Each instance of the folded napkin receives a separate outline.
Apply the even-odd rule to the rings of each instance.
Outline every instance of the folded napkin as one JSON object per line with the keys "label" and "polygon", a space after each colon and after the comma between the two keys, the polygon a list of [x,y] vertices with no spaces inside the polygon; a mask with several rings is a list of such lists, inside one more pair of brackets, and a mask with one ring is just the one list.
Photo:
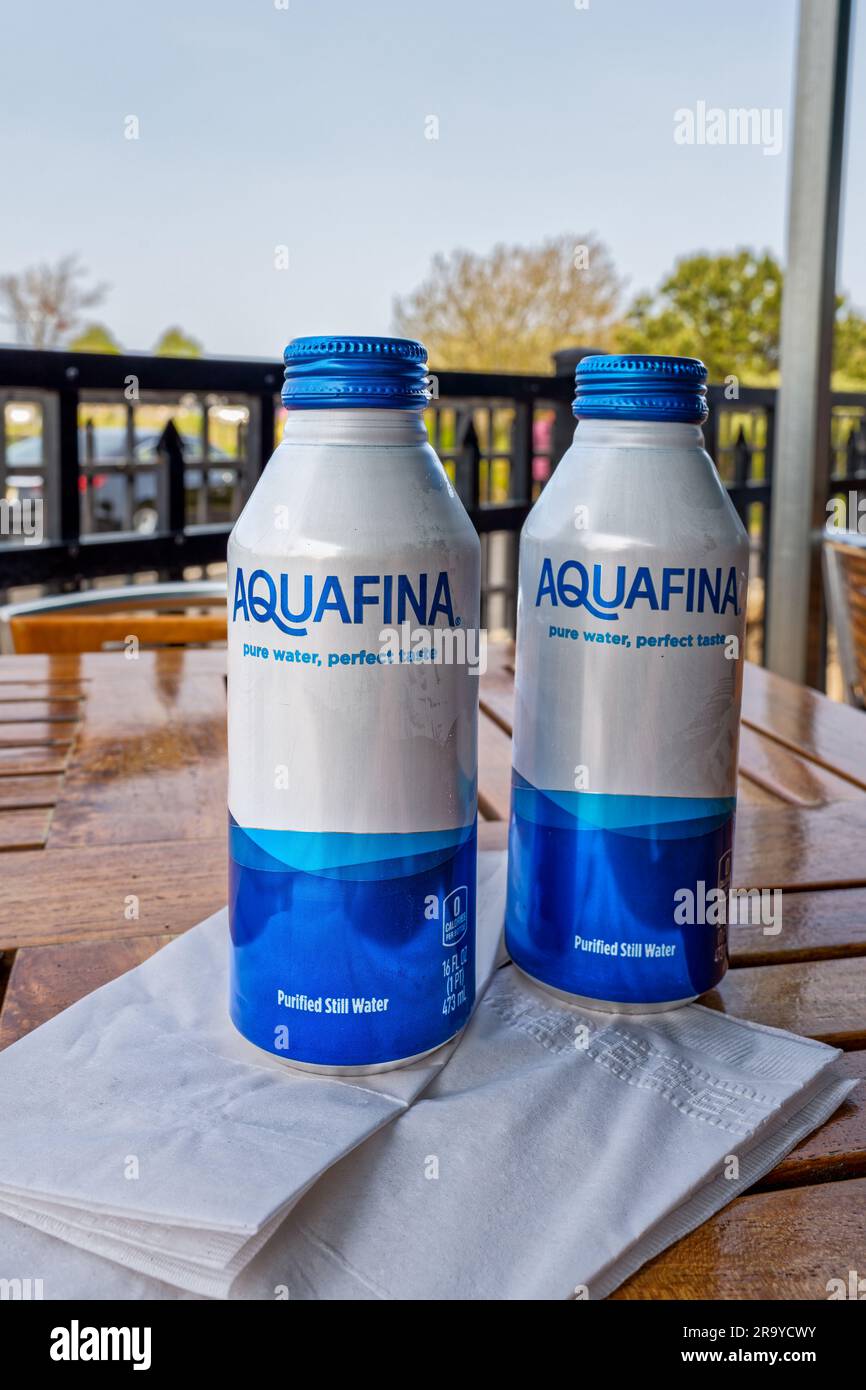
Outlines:
{"label": "folded napkin", "polygon": [[[507,966],[496,970],[461,1042],[404,1071],[353,1081],[299,1075],[248,1047],[225,1019],[226,926],[220,913],[134,971],[89,997],[0,1055],[0,1113],[22,1117],[0,1133],[0,1250],[7,1230],[34,1228],[10,1242],[13,1255],[0,1258],[0,1276],[50,1270],[47,1297],[167,1297],[170,1284],[187,1294],[239,1298],[601,1298],[643,1263],[747,1188],[838,1106],[852,1087],[834,1074],[835,1049],[728,1017],[696,1005],[665,1015],[615,1017],[558,1004]],[[479,856],[479,988],[494,967],[504,902],[504,855]],[[138,1178],[123,1176],[136,1158]]]}
{"label": "folded napkin", "polygon": [[[267,1240],[293,1203],[332,1165],[407,1108],[446,1062],[457,1044],[452,1043],[409,1068],[356,1079],[299,1074],[247,1044],[233,1028],[227,1016],[228,928],[225,910],[196,927],[137,968],[90,995],[0,1054],[0,1213],[135,1270],[194,1293],[222,1297],[242,1268]],[[477,986],[483,990],[500,948],[505,856],[484,852],[479,856]]]}
{"label": "folded napkin", "polygon": [[278,1289],[297,1299],[552,1299],[604,1297],[641,1265],[748,1188],[839,1106],[854,1085],[833,1073],[838,1051],[813,1041],[734,1019],[696,1004],[664,1015],[611,1016],[557,1004],[508,967],[497,971],[456,1053],[410,1110],[326,1174],[232,1287],[232,1297],[273,1299]]}

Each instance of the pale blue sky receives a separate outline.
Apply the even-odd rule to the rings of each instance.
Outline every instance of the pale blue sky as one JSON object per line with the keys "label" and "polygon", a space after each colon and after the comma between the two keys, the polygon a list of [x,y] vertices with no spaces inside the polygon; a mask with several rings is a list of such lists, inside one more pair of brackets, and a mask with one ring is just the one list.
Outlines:
{"label": "pale blue sky", "polygon": [[[128,348],[149,348],[166,324],[178,322],[216,355],[274,355],[299,332],[388,332],[393,298],[423,279],[433,253],[464,246],[482,252],[498,241],[530,243],[560,232],[597,232],[634,290],[654,285],[679,253],[747,244],[783,252],[796,16],[795,0],[590,0],[589,10],[576,10],[574,0],[440,0],[430,6],[398,0],[290,0],[286,11],[267,0],[44,0],[5,7],[0,105],[0,273],[73,250],[113,289],[98,313]],[[855,30],[840,285],[866,310],[866,37]],[[751,146],[683,147],[673,142],[673,112],[703,100],[711,106],[782,108],[786,142],[778,158]],[[440,121],[440,140],[425,140],[424,119],[434,113]],[[274,247],[289,246],[289,270],[274,269]],[[124,117],[140,120],[140,140],[124,139]]]}

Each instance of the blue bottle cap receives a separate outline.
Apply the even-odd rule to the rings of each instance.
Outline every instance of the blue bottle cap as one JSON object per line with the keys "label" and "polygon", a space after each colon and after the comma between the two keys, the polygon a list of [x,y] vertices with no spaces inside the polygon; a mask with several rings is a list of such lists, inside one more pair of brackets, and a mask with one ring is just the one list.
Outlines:
{"label": "blue bottle cap", "polygon": [[703,423],[707,417],[706,391],[707,369],[700,359],[670,356],[626,354],[586,356],[577,364],[575,376],[576,392],[572,413],[579,419],[604,419],[696,423]]}
{"label": "blue bottle cap", "polygon": [[286,408],[369,408],[422,409],[428,404],[427,349],[419,342],[400,338],[355,336],[315,336],[293,339],[284,351],[285,379],[281,399]]}

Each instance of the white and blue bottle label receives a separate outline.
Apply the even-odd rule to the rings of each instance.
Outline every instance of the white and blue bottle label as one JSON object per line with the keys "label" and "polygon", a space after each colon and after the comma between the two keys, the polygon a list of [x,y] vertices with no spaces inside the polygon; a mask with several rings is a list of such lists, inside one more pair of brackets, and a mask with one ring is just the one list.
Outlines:
{"label": "white and blue bottle label", "polygon": [[[478,681],[466,665],[429,663],[413,649],[400,656],[383,632],[478,626],[476,539],[451,531],[435,546],[414,544],[406,517],[390,518],[383,499],[415,519],[432,505],[459,506],[435,457],[409,497],[413,460],[400,452],[393,463],[393,493],[388,459],[357,482],[352,518],[370,553],[363,559],[345,554],[347,465],[319,451],[305,469],[295,448],[285,471],[279,452],[255,490],[256,509],[239,523],[229,549],[229,651],[231,1015],[243,1036],[284,1060],[325,1068],[371,1067],[412,1058],[442,1045],[465,1025],[474,1001],[476,884],[476,720]],[[270,528],[271,492],[281,502],[304,482],[299,505],[316,545],[290,538],[292,554],[265,556],[279,541]]]}
{"label": "white and blue bottle label", "polygon": [[506,940],[513,959],[529,976],[565,993],[615,1004],[661,1004],[693,998],[717,984],[727,964],[727,918],[716,909],[730,888],[746,580],[743,549],[719,549],[698,566],[673,555],[668,565],[634,546],[616,551],[523,540]]}
{"label": "white and blue bottle label", "polygon": [[436,1048],[465,1025],[474,1001],[476,856],[475,824],[457,831],[396,835],[328,835],[247,830],[230,822],[230,902],[233,944],[231,1009],[237,1028],[256,1045],[296,1061],[323,1066],[363,1066],[412,1057]]}

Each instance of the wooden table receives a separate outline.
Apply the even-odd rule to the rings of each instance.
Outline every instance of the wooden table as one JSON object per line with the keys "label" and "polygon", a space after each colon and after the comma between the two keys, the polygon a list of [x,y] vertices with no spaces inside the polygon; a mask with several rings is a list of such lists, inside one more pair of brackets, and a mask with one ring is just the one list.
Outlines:
{"label": "wooden table", "polygon": [[[144,960],[169,940],[224,905],[226,872],[224,651],[174,649],[127,659],[122,652],[60,657],[0,657],[0,951],[0,1046],[5,1046],[94,988]],[[866,716],[752,667],[746,673],[735,869],[736,885],[785,889],[781,934],[741,927],[733,933],[733,968],[708,1003],[733,1014],[813,1036],[845,1049],[844,1069],[850,1077],[866,1077]],[[824,1298],[826,1281],[866,1265],[866,1088],[860,1087],[851,1100],[748,1194],[642,1269],[613,1296],[620,1298]],[[481,845],[504,848],[509,799],[513,674],[507,649],[496,649],[481,685],[480,774]]]}

